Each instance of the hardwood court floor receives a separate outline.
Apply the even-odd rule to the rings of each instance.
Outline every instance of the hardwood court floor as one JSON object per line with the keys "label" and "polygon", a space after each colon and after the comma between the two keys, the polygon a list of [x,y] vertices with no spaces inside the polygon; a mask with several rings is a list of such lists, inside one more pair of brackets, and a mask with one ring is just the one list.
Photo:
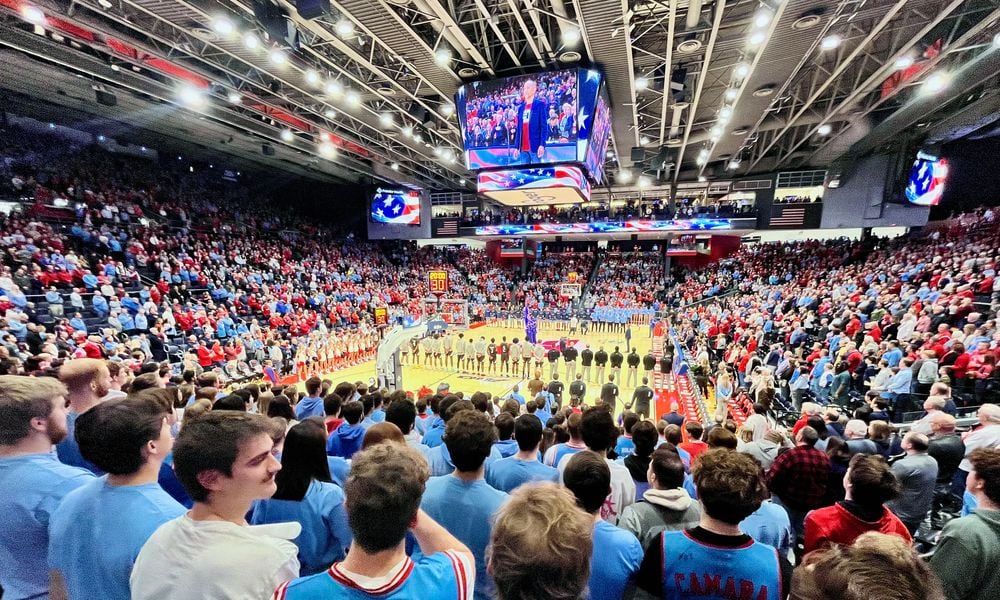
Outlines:
{"label": "hardwood court floor", "polygon": [[[514,385],[520,385],[523,394],[526,387],[526,380],[518,376],[510,376],[500,373],[500,363],[498,359],[496,374],[489,372],[485,375],[458,372],[451,368],[407,364],[403,366],[403,383],[406,390],[416,392],[423,386],[435,390],[440,383],[447,382],[453,391],[462,391],[469,395],[476,391],[484,391],[502,397],[508,394]],[[624,334],[620,332],[612,333],[599,333],[591,331],[584,335],[575,334],[570,337],[567,330],[539,329],[538,336],[539,341],[557,341],[562,337],[567,337],[570,341],[579,340],[590,345],[595,353],[601,345],[610,354],[617,344],[623,354],[627,354]],[[375,375],[375,364],[373,359],[352,367],[324,374],[324,378],[332,379],[335,383],[341,381],[366,381]],[[487,341],[494,337],[498,341],[505,335],[508,341],[515,337],[524,338],[524,327],[508,328],[496,324],[465,331],[466,337],[471,335],[476,339],[484,335]],[[652,347],[649,327],[632,327],[632,340],[641,356],[645,355]],[[598,396],[602,382],[589,382],[585,400],[585,404],[593,404]],[[625,386],[623,381],[619,381],[620,396],[624,402],[630,400],[635,386]],[[559,378],[567,385],[575,378],[575,374],[566,375],[564,362],[559,360]],[[543,367],[542,379],[548,382],[548,362]],[[626,378],[627,369],[623,367],[621,377]],[[607,366],[605,376],[610,373],[610,366]],[[642,370],[640,365],[639,377],[640,383]],[[563,397],[568,398],[568,390]],[[579,371],[579,359],[576,364]]]}

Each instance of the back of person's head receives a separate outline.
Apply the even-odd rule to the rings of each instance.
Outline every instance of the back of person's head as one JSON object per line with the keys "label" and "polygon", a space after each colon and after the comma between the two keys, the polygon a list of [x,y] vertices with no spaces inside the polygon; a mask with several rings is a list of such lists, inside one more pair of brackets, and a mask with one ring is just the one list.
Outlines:
{"label": "back of person's head", "polygon": [[363,406],[363,414],[366,416],[370,415],[371,413],[377,405],[381,398],[376,394],[366,394],[361,398],[361,402]]}
{"label": "back of person's head", "polygon": [[457,414],[464,411],[474,411],[475,408],[471,401],[460,399],[448,405],[447,409],[443,411],[442,415],[441,415],[446,424],[448,422]]}
{"label": "back of person's head", "polygon": [[898,536],[869,532],[860,535],[850,547],[835,545],[808,554],[793,574],[790,597],[801,600],[946,600],[940,581],[928,563],[919,557],[908,543]]}
{"label": "back of person's head", "polygon": [[626,434],[632,434],[634,426],[639,422],[639,418],[637,414],[630,411],[625,411],[622,416],[623,429]]}
{"label": "back of person's head", "polygon": [[498,600],[578,600],[584,595],[590,575],[590,566],[593,549],[593,517],[578,508],[570,491],[551,483],[521,485],[498,512],[487,551],[488,566],[496,585]]}
{"label": "back of person's head", "polygon": [[820,439],[825,439],[828,435],[827,423],[820,415],[813,415],[808,417],[806,421],[807,425],[815,430],[820,437]]}
{"label": "back of person's head", "polygon": [[899,482],[884,459],[879,455],[855,454],[851,459],[844,483],[852,500],[863,506],[870,507],[877,507],[899,496],[902,489]]}
{"label": "back of person's head", "polygon": [[218,381],[218,376],[215,372],[207,371],[197,377],[196,384],[197,388],[210,387],[217,387]]}
{"label": "back of person's head", "polygon": [[479,391],[473,393],[470,399],[476,410],[486,413],[489,408],[489,394]]}
{"label": "back of person's head", "polygon": [[274,495],[273,499],[301,501],[313,480],[327,482],[332,482],[326,455],[326,429],[319,419],[307,419],[290,428],[285,435],[281,458],[282,468],[276,476],[277,490]]}
{"label": "back of person's head", "polygon": [[583,417],[582,413],[576,413],[574,412],[567,417],[566,426],[568,432],[571,438],[582,439],[582,427]]}
{"label": "back of person's head", "polygon": [[581,434],[584,442],[589,449],[603,455],[616,442],[617,432],[612,415],[604,406],[597,406],[586,411],[583,415],[581,427]]}
{"label": "back of person's head", "polygon": [[473,472],[479,469],[491,452],[493,443],[497,440],[494,427],[483,413],[473,410],[461,410],[453,415],[448,422],[442,439],[458,472]]}
{"label": "back of person's head", "polygon": [[748,455],[721,449],[713,449],[700,454],[693,467],[693,476],[700,500],[706,514],[727,524],[736,525],[758,509],[766,492],[759,463]]}
{"label": "back of person's head", "polygon": [[340,396],[343,401],[349,401],[354,399],[357,388],[354,384],[345,381],[340,383],[335,386],[333,392]]}
{"label": "back of person's head", "polygon": [[445,421],[449,419],[448,411],[453,405],[461,400],[457,395],[449,394],[442,398],[437,404],[437,414]]}
{"label": "back of person's head", "polygon": [[563,475],[563,483],[576,497],[577,505],[586,511],[593,514],[600,510],[610,492],[611,473],[605,458],[593,452],[586,451],[576,453],[570,457]]}
{"label": "back of person's head", "polygon": [[712,428],[709,432],[706,441],[710,448],[721,448],[731,450],[736,450],[738,443],[737,437],[729,430],[721,426],[717,426]]}
{"label": "back of person's head", "polygon": [[809,447],[814,447],[819,440],[819,436],[816,429],[810,426],[803,427],[797,435],[797,442],[802,443]]}
{"label": "back of person's head", "polygon": [[426,459],[420,452],[403,444],[376,444],[357,453],[352,457],[350,474],[344,486],[346,501],[345,505],[354,541],[367,553],[376,553],[395,548],[402,542],[417,513],[430,473]]}
{"label": "back of person's head", "polygon": [[110,381],[101,382],[100,375],[105,374],[108,381],[111,377],[106,364],[103,360],[88,358],[81,358],[68,361],[59,368],[59,379],[68,389],[71,394],[83,392],[89,390],[99,396],[106,394],[108,390],[101,386],[106,385]]}
{"label": "back of person's head", "polygon": [[663,431],[664,440],[676,446],[684,441],[681,429],[679,426],[672,424],[668,424]]}
{"label": "back of person's head", "polygon": [[213,410],[246,411],[246,401],[242,396],[235,394],[230,394],[215,401],[213,405]]}
{"label": "back of person's head", "polygon": [[311,376],[305,381],[305,385],[306,393],[310,396],[314,397],[318,395],[322,386],[322,381],[319,377],[315,376]]}
{"label": "back of person's head", "polygon": [[295,414],[288,397],[283,394],[280,394],[272,399],[268,406],[266,416],[271,417],[278,417],[283,418],[289,421],[295,420]]}
{"label": "back of person's head", "polygon": [[684,428],[688,435],[689,439],[694,440],[701,440],[704,432],[703,426],[699,423],[695,421],[688,421],[684,424]]}
{"label": "back of person's head", "polygon": [[405,399],[393,400],[387,407],[385,421],[396,425],[404,435],[409,434],[413,427],[417,416],[417,408],[412,401]]}
{"label": "back of person's head", "polygon": [[539,418],[534,415],[525,414],[518,417],[513,423],[513,434],[520,451],[530,451],[536,449],[542,438],[544,428]]}
{"label": "back of person's head", "polygon": [[654,451],[651,456],[651,460],[649,469],[655,478],[655,486],[659,489],[673,489],[682,487],[685,477],[685,471],[683,462],[673,445],[669,447],[662,446]]}
{"label": "back of person's head", "polygon": [[972,464],[972,470],[975,474],[973,478],[973,486],[969,488],[970,493],[980,491],[994,503],[1000,504],[1000,448],[980,448],[970,452],[969,459]]}
{"label": "back of person's head", "polygon": [[405,438],[401,430],[394,424],[388,421],[384,421],[375,424],[368,428],[364,436],[362,443],[362,450],[376,444],[385,443],[393,443],[406,444]]}
{"label": "back of person's head", "polygon": [[60,427],[50,418],[54,410],[64,407],[67,387],[54,377],[27,377],[12,375],[1,375],[0,380],[0,445],[13,445],[28,437],[32,430],[34,419],[46,419],[46,429],[52,444],[64,440],[67,434],[64,416]]}
{"label": "back of person's head", "polygon": [[502,441],[511,439],[514,433],[515,425],[515,418],[511,415],[507,413],[500,413],[494,420],[494,425],[497,429],[498,439]]}
{"label": "back of person's head", "polygon": [[845,436],[857,438],[863,438],[867,435],[868,429],[868,424],[859,419],[852,419],[847,422],[844,430],[845,432]]}
{"label": "back of person's head", "polygon": [[199,399],[185,409],[184,414],[184,419],[183,423],[185,424],[189,421],[201,416],[212,410],[212,403],[206,399]]}
{"label": "back of person's head", "polygon": [[655,425],[649,421],[641,421],[634,426],[632,430],[632,440],[634,444],[634,454],[639,457],[644,458],[649,456],[654,450],[658,441],[658,435]]}
{"label": "back of person's head", "polygon": [[361,420],[364,415],[364,406],[362,402],[355,399],[344,404],[342,408],[341,415],[349,425],[357,425]]}
{"label": "back of person's head", "polygon": [[[158,373],[150,372],[136,376],[129,384],[129,393],[133,393],[147,389],[160,387],[161,381]],[[214,388],[208,387],[203,389],[216,389]]]}
{"label": "back of person's head", "polygon": [[173,447],[168,418],[171,414],[171,405],[145,394],[101,403],[78,417],[76,424],[75,434],[82,456],[102,470],[113,475],[127,475],[137,472],[145,463],[149,455],[155,452],[162,461]]}
{"label": "back of person's head", "polygon": [[335,417],[340,413],[343,403],[343,398],[335,392],[333,392],[326,395],[323,400],[324,415],[328,417]]}
{"label": "back of person's head", "polygon": [[[250,413],[229,411],[211,411],[197,418],[185,422],[174,446],[174,471],[185,490],[194,501],[201,502],[208,500],[210,491],[207,486],[220,477],[228,478],[232,476],[234,465],[244,446],[263,434],[270,441],[273,428],[267,417]],[[268,451],[274,446],[272,441]]]}

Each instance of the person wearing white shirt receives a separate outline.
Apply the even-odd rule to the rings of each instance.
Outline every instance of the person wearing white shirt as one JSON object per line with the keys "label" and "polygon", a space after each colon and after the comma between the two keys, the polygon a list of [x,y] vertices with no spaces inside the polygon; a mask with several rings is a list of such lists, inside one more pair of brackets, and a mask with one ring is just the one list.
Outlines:
{"label": "person wearing white shirt", "polygon": [[161,526],[150,538],[137,556],[130,580],[133,600],[163,600],[265,598],[281,583],[298,576],[300,567],[296,545],[291,541],[302,531],[299,523],[280,523],[258,526],[249,526],[245,519],[254,500],[270,498],[276,491],[275,476],[282,466],[275,456],[272,423],[261,415],[223,411],[214,411],[184,424],[174,447],[174,468],[178,478],[194,502],[192,509],[184,515]]}
{"label": "person wearing white shirt", "polygon": [[[611,473],[611,485],[607,500],[600,510],[600,517],[612,524],[616,524],[624,509],[636,501],[636,486],[629,470],[625,465],[606,458],[607,450],[616,442],[618,433],[613,418],[607,409],[594,407],[583,415],[581,426],[581,436],[588,449],[605,458]],[[559,471],[561,484],[569,458],[563,457],[556,466]]]}

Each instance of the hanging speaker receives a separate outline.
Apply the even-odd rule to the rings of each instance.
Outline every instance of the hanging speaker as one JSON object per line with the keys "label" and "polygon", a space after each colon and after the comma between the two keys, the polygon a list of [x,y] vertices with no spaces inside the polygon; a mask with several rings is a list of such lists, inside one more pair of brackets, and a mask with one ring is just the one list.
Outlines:
{"label": "hanging speaker", "polygon": [[329,0],[295,0],[296,10],[302,18],[309,20],[330,14],[331,8]]}

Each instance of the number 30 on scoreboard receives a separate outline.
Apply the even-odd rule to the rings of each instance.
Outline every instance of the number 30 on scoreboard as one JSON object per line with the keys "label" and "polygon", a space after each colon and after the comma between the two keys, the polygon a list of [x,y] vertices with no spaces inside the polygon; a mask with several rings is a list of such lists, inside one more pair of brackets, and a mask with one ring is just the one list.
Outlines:
{"label": "number 30 on scoreboard", "polygon": [[431,293],[438,294],[443,294],[448,292],[449,288],[449,276],[447,271],[436,270],[428,272],[429,289]]}

